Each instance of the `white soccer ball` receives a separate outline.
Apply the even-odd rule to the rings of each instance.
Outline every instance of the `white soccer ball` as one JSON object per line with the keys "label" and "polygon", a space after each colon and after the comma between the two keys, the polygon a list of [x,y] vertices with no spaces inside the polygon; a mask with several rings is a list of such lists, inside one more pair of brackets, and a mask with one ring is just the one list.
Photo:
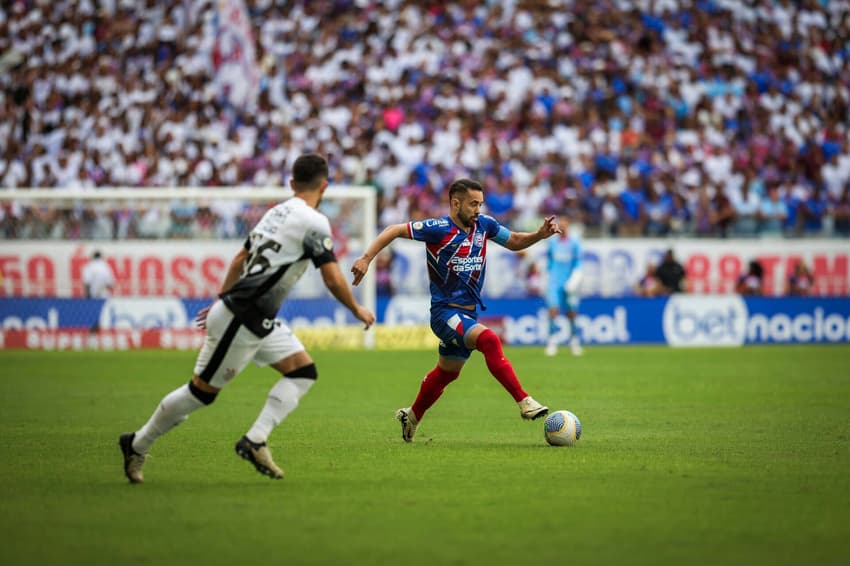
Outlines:
{"label": "white soccer ball", "polygon": [[560,410],[549,414],[544,423],[544,435],[546,440],[550,445],[557,446],[573,446],[581,438],[582,426],[580,420],[572,412],[565,410]]}

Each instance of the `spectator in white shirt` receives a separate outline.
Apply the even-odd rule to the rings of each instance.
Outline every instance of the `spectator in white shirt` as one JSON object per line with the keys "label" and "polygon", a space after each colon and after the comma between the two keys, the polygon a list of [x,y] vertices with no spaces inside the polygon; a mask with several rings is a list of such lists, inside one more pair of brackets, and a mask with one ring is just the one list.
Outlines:
{"label": "spectator in white shirt", "polygon": [[751,191],[749,184],[742,184],[739,195],[731,199],[735,210],[735,231],[738,235],[745,236],[752,236],[756,234],[758,230],[758,215],[760,211],[761,199],[756,193]]}

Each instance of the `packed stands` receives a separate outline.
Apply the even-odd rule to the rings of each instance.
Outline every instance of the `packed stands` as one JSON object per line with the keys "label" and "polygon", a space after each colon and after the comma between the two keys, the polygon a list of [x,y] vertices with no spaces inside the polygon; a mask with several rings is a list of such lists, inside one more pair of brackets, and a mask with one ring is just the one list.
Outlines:
{"label": "packed stands", "polygon": [[[313,150],[331,156],[335,183],[373,185],[378,193],[380,224],[444,214],[445,188],[458,175],[476,176],[486,184],[488,212],[515,229],[534,228],[543,214],[565,213],[584,224],[588,236],[850,236],[850,2],[843,0],[798,1],[664,0],[445,2],[342,0],[248,1],[244,12],[216,9],[239,2],[21,0],[4,4],[0,16],[0,188],[74,188],[286,185],[290,164],[301,151]],[[6,201],[0,210],[0,234],[11,239],[223,238],[243,235],[257,210],[199,205],[151,209],[31,206]]]}

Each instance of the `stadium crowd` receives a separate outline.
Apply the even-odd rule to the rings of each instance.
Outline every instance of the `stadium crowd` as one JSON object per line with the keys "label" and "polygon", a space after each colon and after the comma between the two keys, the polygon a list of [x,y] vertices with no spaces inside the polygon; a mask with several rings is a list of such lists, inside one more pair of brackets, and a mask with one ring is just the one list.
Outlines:
{"label": "stadium crowd", "polygon": [[[484,181],[488,213],[515,229],[530,229],[545,214],[566,212],[592,236],[850,236],[850,3],[846,0],[601,0],[423,2],[412,0],[246,0],[253,35],[258,89],[257,99],[236,103],[220,79],[232,46],[221,38],[222,17],[211,0],[17,0],[0,7],[0,188],[67,188],[286,185],[294,157],[307,150],[330,156],[334,183],[373,185],[379,195],[380,225],[441,214],[449,181],[464,174]],[[239,237],[262,207],[187,204],[144,207],[39,206],[2,202],[0,232],[5,238],[107,239],[177,237]]]}

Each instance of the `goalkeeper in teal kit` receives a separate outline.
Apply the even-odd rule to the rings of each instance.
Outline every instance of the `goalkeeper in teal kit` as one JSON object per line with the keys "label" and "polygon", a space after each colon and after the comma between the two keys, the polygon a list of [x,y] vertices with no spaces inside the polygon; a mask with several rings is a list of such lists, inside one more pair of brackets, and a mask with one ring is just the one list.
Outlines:
{"label": "goalkeeper in teal kit", "polygon": [[573,355],[580,356],[582,351],[575,320],[580,300],[579,289],[581,282],[581,245],[577,238],[569,235],[569,219],[565,216],[560,216],[558,222],[560,230],[560,237],[548,240],[547,257],[548,282],[545,296],[549,317],[549,332],[545,352],[547,356],[556,356],[559,340],[556,319],[561,312],[566,315],[570,329],[570,345]]}
{"label": "goalkeeper in teal kit", "polygon": [[483,353],[489,371],[513,398],[519,407],[521,418],[531,420],[547,415],[548,408],[537,402],[524,391],[510,362],[504,357],[501,341],[495,333],[477,320],[479,307],[485,308],[481,297],[486,265],[485,261],[488,239],[512,251],[522,250],[560,231],[553,217],[547,218],[537,231],[529,233],[512,232],[492,218],[480,213],[484,198],[482,184],[470,179],[457,179],[449,188],[450,215],[388,226],[353,264],[354,286],[361,281],[374,257],[396,238],[403,237],[425,242],[431,298],[431,329],[440,340],[438,364],[423,380],[414,403],[409,407],[399,409],[396,416],[401,424],[402,438],[407,442],[413,441],[417,426],[426,412],[438,399],[447,385],[456,379],[474,349]]}

